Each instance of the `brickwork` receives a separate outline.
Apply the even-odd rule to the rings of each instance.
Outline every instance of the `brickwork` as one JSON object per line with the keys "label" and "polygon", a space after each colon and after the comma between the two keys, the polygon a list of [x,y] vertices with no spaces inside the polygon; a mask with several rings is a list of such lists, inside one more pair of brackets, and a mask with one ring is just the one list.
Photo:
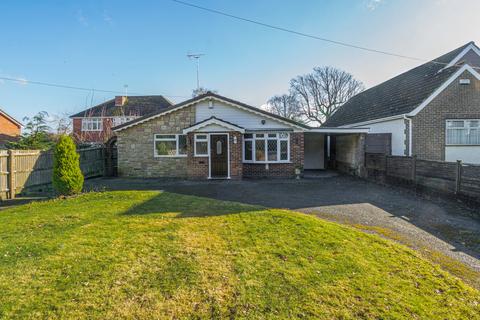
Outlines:
{"label": "brickwork", "polygon": [[111,129],[113,125],[113,118],[102,118],[102,131],[81,131],[82,125],[82,118],[73,118],[73,135],[76,141],[80,143],[103,143],[110,139],[114,134]]}
{"label": "brickwork", "polygon": [[4,115],[0,114],[0,145],[8,141],[11,141],[16,139],[20,134],[20,130],[21,130],[20,126],[19,126],[6,117]]}
{"label": "brickwork", "polygon": [[304,163],[304,133],[292,133],[290,136],[290,153],[291,161],[290,163],[268,164],[257,164],[243,163],[243,177],[252,178],[265,178],[269,177],[274,178],[280,178],[295,177],[295,167],[303,167]]}
{"label": "brickwork", "polygon": [[[446,119],[469,119],[471,118],[480,119],[480,81],[467,71],[455,80],[440,94],[435,99],[413,118],[412,123],[413,143],[413,154],[423,159],[432,160],[445,160],[445,141]],[[470,79],[470,85],[459,85],[459,79]]]}
{"label": "brickwork", "polygon": [[404,133],[405,140],[404,145],[405,143],[404,154],[405,156],[409,156],[410,148],[410,122],[408,119],[404,119],[405,128]]}
{"label": "brickwork", "polygon": [[[180,157],[154,157],[154,134],[182,134],[183,129],[192,125],[195,121],[195,107],[188,107],[148,121],[142,124],[131,127],[117,132],[118,162],[118,171],[120,176],[137,177],[172,177],[187,178],[189,173],[188,168],[188,156]],[[188,153],[192,153],[193,145],[189,138],[187,141]]]}

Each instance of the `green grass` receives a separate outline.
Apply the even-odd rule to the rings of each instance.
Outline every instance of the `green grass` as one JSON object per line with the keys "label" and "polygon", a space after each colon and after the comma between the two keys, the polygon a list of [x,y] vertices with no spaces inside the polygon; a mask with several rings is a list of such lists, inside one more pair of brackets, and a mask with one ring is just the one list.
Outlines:
{"label": "green grass", "polygon": [[404,246],[361,231],[290,211],[270,209],[177,194],[154,192],[106,192],[86,194],[75,198],[35,203],[0,211],[0,318],[135,319],[189,318],[198,319],[338,318],[343,319],[476,319],[480,313],[480,293]]}

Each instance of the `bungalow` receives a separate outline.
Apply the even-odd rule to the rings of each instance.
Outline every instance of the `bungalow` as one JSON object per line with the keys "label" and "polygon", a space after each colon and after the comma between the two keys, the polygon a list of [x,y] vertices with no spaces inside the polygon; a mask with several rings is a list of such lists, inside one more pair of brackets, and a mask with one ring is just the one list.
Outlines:
{"label": "bungalow", "polygon": [[363,159],[363,148],[368,128],[311,128],[305,125],[214,93],[209,92],[162,110],[154,114],[138,118],[113,128],[117,138],[118,162],[118,172],[120,176],[141,177],[160,177],[207,178],[211,179],[224,178],[240,179],[246,177],[294,177],[296,169],[324,169],[327,165],[325,148],[327,135],[336,135],[337,161],[355,171],[361,170]]}
{"label": "bungalow", "polygon": [[392,155],[413,156],[429,160],[450,161],[461,160],[468,163],[480,164],[480,50],[474,43],[470,42],[431,61],[414,68],[357,95],[341,107],[327,120],[324,126],[346,128],[370,127],[370,134],[389,135],[391,140],[391,150]]}

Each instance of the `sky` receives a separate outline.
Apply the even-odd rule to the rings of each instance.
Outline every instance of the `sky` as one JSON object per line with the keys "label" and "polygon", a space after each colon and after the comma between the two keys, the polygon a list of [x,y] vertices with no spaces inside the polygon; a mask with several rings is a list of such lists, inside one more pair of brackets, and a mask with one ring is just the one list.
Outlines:
{"label": "sky", "polygon": [[[122,92],[127,83],[129,94],[161,94],[176,102],[188,99],[196,85],[195,63],[185,56],[189,53],[205,53],[200,62],[200,79],[201,85],[218,93],[254,106],[262,106],[272,95],[287,93],[290,79],[309,72],[316,66],[333,66],[351,73],[368,88],[420,64],[416,61],[353,49],[262,27],[181,5],[170,0],[146,1],[98,0],[68,1],[52,1],[2,0],[0,4],[0,77],[14,78],[21,82],[0,80],[0,108],[20,120],[44,110],[53,115],[67,115],[112,98],[116,94],[41,86],[27,82],[36,81],[90,88]],[[319,0],[184,0],[195,4],[266,23],[360,46],[431,60],[470,41],[480,42],[479,0],[352,0],[327,1]]]}

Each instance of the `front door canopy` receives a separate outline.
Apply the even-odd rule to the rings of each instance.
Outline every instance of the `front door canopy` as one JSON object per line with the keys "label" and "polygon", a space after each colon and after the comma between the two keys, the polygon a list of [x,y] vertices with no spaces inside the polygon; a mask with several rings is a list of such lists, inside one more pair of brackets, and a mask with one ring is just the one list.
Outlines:
{"label": "front door canopy", "polygon": [[202,131],[202,129],[211,126],[217,126],[222,128],[224,129],[220,131],[234,131],[242,133],[246,132],[244,128],[237,125],[221,119],[220,119],[213,116],[212,117],[197,123],[183,130],[183,134],[187,134],[191,132]]}

